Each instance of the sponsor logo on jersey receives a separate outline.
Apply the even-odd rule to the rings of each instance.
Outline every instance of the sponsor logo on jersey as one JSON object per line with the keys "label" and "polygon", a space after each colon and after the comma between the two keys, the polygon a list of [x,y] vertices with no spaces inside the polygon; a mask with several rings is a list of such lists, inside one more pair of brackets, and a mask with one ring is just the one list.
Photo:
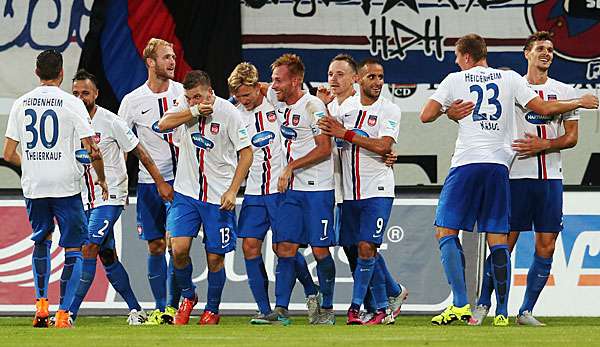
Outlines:
{"label": "sponsor logo on jersey", "polygon": [[267,120],[270,122],[275,122],[277,118],[275,111],[268,111],[266,114]]}
{"label": "sponsor logo on jersey", "polygon": [[75,156],[76,160],[83,164],[91,164],[91,159],[86,149],[80,149],[75,151]]}
{"label": "sponsor logo on jersey", "polygon": [[168,134],[173,132],[173,129],[169,129],[163,130],[161,131],[158,125],[159,121],[157,121],[153,123],[152,128],[153,131],[159,134]]}
{"label": "sponsor logo on jersey", "polygon": [[214,121],[211,125],[210,130],[212,134],[217,135],[219,133],[220,125],[219,123],[214,123]]}
{"label": "sponsor logo on jersey", "polygon": [[525,116],[526,121],[532,124],[539,125],[544,124],[548,124],[552,121],[552,116],[543,116],[536,113],[532,111],[529,111]]}
{"label": "sponsor logo on jersey", "polygon": [[93,139],[96,144],[100,143],[101,139],[101,133],[97,132],[96,132],[93,138]]}
{"label": "sponsor logo on jersey", "polygon": [[377,116],[375,115],[369,115],[368,121],[368,125],[372,127],[376,125],[377,121]]}
{"label": "sponsor logo on jersey", "polygon": [[295,127],[296,126],[299,124],[300,119],[300,115],[299,114],[295,114],[293,115],[292,116],[292,123]]}
{"label": "sponsor logo on jersey", "polygon": [[343,148],[346,142],[344,139],[336,138],[335,139],[336,147],[339,148]]}
{"label": "sponsor logo on jersey", "polygon": [[254,147],[261,148],[271,144],[275,137],[275,135],[273,132],[269,131],[263,131],[254,135],[251,140],[252,143]]}
{"label": "sponsor logo on jersey", "polygon": [[199,133],[192,133],[191,136],[192,142],[196,147],[207,150],[214,148],[214,143],[209,139],[203,136]]}
{"label": "sponsor logo on jersey", "polygon": [[284,138],[291,140],[295,140],[297,137],[297,132],[293,129],[289,127],[282,125],[280,128],[281,133]]}

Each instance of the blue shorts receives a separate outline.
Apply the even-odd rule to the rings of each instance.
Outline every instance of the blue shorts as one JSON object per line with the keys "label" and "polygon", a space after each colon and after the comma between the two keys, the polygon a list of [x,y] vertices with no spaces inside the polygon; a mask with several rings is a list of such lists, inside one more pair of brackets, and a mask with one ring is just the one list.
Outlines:
{"label": "blue shorts", "polygon": [[288,242],[301,245],[306,244],[316,247],[327,247],[335,245],[334,222],[333,211],[335,202],[334,191],[303,191],[289,190],[284,193],[284,197],[277,215],[281,216],[277,221],[276,228],[277,232],[274,242]]}
{"label": "blue shorts", "polygon": [[236,230],[235,211],[231,211],[221,210],[219,205],[203,202],[191,197],[175,192],[175,196],[167,218],[167,229],[172,237],[197,237],[201,226],[203,227],[204,236],[203,239],[207,253],[220,254],[224,254],[235,250],[236,246]]}
{"label": "blue shorts", "polygon": [[334,231],[336,243],[337,244],[344,246],[340,243],[339,243],[341,239],[340,237],[341,233],[342,217],[342,213],[343,203],[337,203],[335,207],[334,214],[335,221],[334,226]]}
{"label": "blue shorts", "polygon": [[389,197],[376,197],[360,200],[344,200],[342,208],[342,236],[339,243],[343,246],[349,246],[356,245],[361,241],[365,241],[379,246],[382,242],[387,223],[389,219],[393,203],[393,198]]}
{"label": "blue shorts", "polygon": [[87,242],[99,245],[101,250],[106,249],[110,249],[114,250],[115,248],[114,230],[113,229],[123,210],[123,206],[108,205],[104,205],[86,211],[86,215],[88,222],[88,237]]}
{"label": "blue shorts", "polygon": [[446,179],[440,196],[436,213],[435,226],[458,230],[474,231],[475,222],[479,232],[499,233],[504,234],[509,232],[510,192],[508,174],[508,170],[506,166],[500,164],[484,163],[477,163],[460,166],[451,169]]}
{"label": "blue shorts", "polygon": [[[253,238],[263,240],[269,228],[274,229],[273,227],[276,223],[277,217],[277,213],[283,198],[283,194],[277,193],[266,195],[245,195],[242,205],[238,222],[239,238]],[[275,231],[272,229],[273,235],[275,235]]]}
{"label": "blue shorts", "polygon": [[510,231],[529,231],[534,230],[537,232],[559,232],[563,230],[562,219],[563,193],[563,187],[562,180],[558,179],[545,180],[535,179],[511,179],[510,184],[511,196],[514,197],[511,202]]}
{"label": "blue shorts", "polygon": [[32,234],[31,239],[35,242],[41,242],[45,240],[48,235],[53,232],[55,227],[54,218],[57,220],[60,232],[60,236],[59,245],[64,248],[78,248],[82,246],[87,237],[87,224],[80,193],[69,197],[25,199],[27,211],[32,228]]}
{"label": "blue shorts", "polygon": [[[167,212],[169,204],[162,199],[157,189],[156,184],[152,183],[138,183],[137,188],[137,224],[139,239],[150,241],[166,237],[165,236]],[[173,180],[166,182],[173,186]]]}

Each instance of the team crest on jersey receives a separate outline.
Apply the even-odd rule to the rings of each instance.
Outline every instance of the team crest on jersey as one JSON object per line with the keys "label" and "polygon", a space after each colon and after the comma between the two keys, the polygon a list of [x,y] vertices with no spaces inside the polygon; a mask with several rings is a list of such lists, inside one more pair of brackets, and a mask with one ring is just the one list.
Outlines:
{"label": "team crest on jersey", "polygon": [[220,125],[219,123],[211,123],[211,125],[210,130],[212,134],[217,135],[219,133]]}
{"label": "team crest on jersey", "polygon": [[299,114],[296,114],[292,115],[292,125],[297,126],[299,123],[300,119],[300,115]]}
{"label": "team crest on jersey", "polygon": [[214,143],[209,139],[203,136],[199,133],[195,133],[191,134],[192,143],[198,148],[208,150],[214,148]]}
{"label": "team crest on jersey", "polygon": [[266,114],[267,120],[270,122],[275,122],[277,118],[275,111],[268,111]]}
{"label": "team crest on jersey", "polygon": [[368,125],[372,127],[376,125],[377,121],[377,116],[375,115],[369,115],[368,121]]}
{"label": "team crest on jersey", "polygon": [[93,138],[95,143],[97,144],[100,143],[101,139],[101,133],[97,132],[96,132]]}
{"label": "team crest on jersey", "polygon": [[173,99],[173,106],[175,107],[179,105],[179,103],[177,99]]}
{"label": "team crest on jersey", "polygon": [[547,96],[548,100],[557,100],[557,95],[551,94]]}

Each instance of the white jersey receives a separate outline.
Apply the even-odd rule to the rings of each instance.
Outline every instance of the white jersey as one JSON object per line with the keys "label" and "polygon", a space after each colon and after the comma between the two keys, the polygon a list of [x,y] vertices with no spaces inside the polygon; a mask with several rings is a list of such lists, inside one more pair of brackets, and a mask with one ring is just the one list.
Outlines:
{"label": "white jersey", "polygon": [[[561,115],[544,117],[534,112],[521,107],[517,107],[516,112],[517,135],[518,139],[524,137],[526,133],[534,134],[545,139],[554,139],[560,136],[561,127],[563,121],[574,120],[579,120],[579,114],[577,110],[572,111]],[[561,157],[560,151],[548,152],[542,151],[535,156],[523,159],[515,158],[510,169],[510,179],[526,178],[541,179],[563,179]],[[564,100],[577,98],[574,88],[556,80],[549,78],[544,85],[530,85],[531,88],[545,100]]]}
{"label": "white jersey", "polygon": [[103,158],[106,181],[108,187],[109,197],[105,202],[102,198],[102,191],[100,186],[94,184],[97,180],[97,175],[91,164],[84,165],[85,172],[84,173],[82,189],[82,201],[86,210],[105,205],[125,205],[126,200],[128,193],[128,179],[126,166],[124,158],[124,153],[130,152],[138,145],[139,141],[123,119],[108,110],[98,106],[92,121],[92,127],[95,132],[94,140],[97,144],[102,154]]}
{"label": "white jersey", "polygon": [[[395,188],[393,169],[386,165],[381,155],[367,150],[354,144],[344,141],[341,152],[344,194],[344,200],[358,200],[376,197],[395,197],[394,187]],[[345,128],[352,130],[359,135],[371,138],[391,137],[395,142],[398,136],[401,113],[399,107],[381,96],[376,102],[368,106],[361,105],[358,99],[351,107],[341,107],[339,116]]]}
{"label": "white jersey", "polygon": [[454,154],[452,158],[451,167],[455,167],[473,163],[497,163],[509,167],[514,155],[511,145],[515,134],[515,102],[524,106],[538,94],[528,87],[526,80],[513,71],[500,70],[487,67],[477,66],[467,70],[449,74],[441,83],[437,90],[430,98],[438,102],[445,108],[458,99],[475,102],[475,107],[473,113],[459,121],[459,131]]}
{"label": "white jersey", "polygon": [[[342,172],[341,151],[344,141],[340,139],[333,139],[332,154],[332,158],[334,165],[334,174],[335,196],[336,203],[342,203],[344,199],[342,177]],[[340,113],[340,108],[353,107],[349,105],[359,105],[359,96],[356,94],[347,98],[340,105],[337,97],[327,105],[329,115],[343,122],[343,118]]]}
{"label": "white jersey", "polygon": [[93,136],[89,115],[82,101],[54,86],[40,86],[17,99],[11,109],[7,126],[6,137],[20,142],[22,175],[21,181],[24,197],[32,199],[37,198],[72,196],[81,193],[81,179],[83,172],[83,167],[77,163],[75,152],[81,148],[80,139]]}
{"label": "white jersey", "polygon": [[[314,137],[322,133],[317,125],[318,119],[326,115],[326,107],[322,101],[313,95],[306,93],[293,105],[288,105],[283,102],[278,102],[271,87],[268,93],[270,102],[276,106],[279,120],[281,124],[280,130],[284,140],[285,163],[290,163],[294,160],[305,156],[317,146]],[[325,191],[334,189],[333,168],[333,161],[330,157],[325,160],[316,164],[294,170],[290,183],[290,189],[301,191]]]}
{"label": "white jersey", "polygon": [[[177,82],[170,80],[168,90],[162,93],[153,93],[145,83],[124,97],[119,108],[118,114],[125,119],[129,127],[134,130],[143,145],[155,163],[164,179],[169,180],[174,179],[177,165],[178,148],[174,144],[172,131],[161,132],[158,128],[158,121],[169,110],[177,105],[177,100],[184,92],[183,86]],[[144,166],[140,162],[138,183],[154,183],[153,179]]]}
{"label": "white jersey", "polygon": [[[222,196],[230,186],[237,166],[237,152],[250,145],[247,126],[237,108],[227,101],[219,97],[215,97],[212,115],[205,117],[200,117],[178,127],[177,136],[180,140],[180,160],[178,164],[178,173],[175,179],[174,190],[179,193],[201,201],[220,205]],[[180,112],[189,107],[184,96],[179,99],[179,105],[172,110],[172,112]]]}
{"label": "white jersey", "polygon": [[245,194],[252,195],[263,195],[277,193],[277,183],[282,171],[283,163],[283,153],[279,128],[276,112],[273,106],[268,102],[267,98],[263,98],[262,103],[251,111],[247,111],[241,104],[238,108],[245,122],[248,126],[248,136],[251,141],[253,152],[253,161],[249,171],[246,185]]}

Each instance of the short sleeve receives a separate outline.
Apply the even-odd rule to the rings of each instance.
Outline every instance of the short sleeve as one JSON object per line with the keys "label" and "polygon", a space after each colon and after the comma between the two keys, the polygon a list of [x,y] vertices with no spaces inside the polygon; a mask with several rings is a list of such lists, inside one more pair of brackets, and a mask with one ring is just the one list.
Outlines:
{"label": "short sleeve", "polygon": [[229,104],[226,112],[229,112],[230,121],[228,123],[228,135],[234,146],[237,151],[250,146],[250,142],[247,123],[245,123],[241,114],[233,105]]}
{"label": "short sleeve", "polygon": [[21,110],[21,101],[20,99],[14,102],[10,112],[6,130],[5,137],[10,138],[14,140],[19,142],[21,141],[17,118],[19,113]]}
{"label": "short sleeve", "polygon": [[91,120],[87,111],[82,101],[77,99],[71,104],[71,111],[73,116],[75,129],[80,139],[92,136],[95,134],[91,126]]}
{"label": "short sleeve", "polygon": [[319,120],[327,115],[327,109],[324,103],[318,98],[314,97],[307,101],[306,108],[306,113],[313,136],[321,135],[321,131],[317,124]]}
{"label": "short sleeve", "polygon": [[128,127],[126,122],[120,118],[115,118],[112,123],[113,134],[119,146],[123,151],[128,153],[134,149],[139,143],[139,139],[135,135],[132,130]]}
{"label": "short sleeve", "polygon": [[452,103],[454,101],[452,97],[452,93],[451,82],[453,78],[454,74],[450,74],[440,83],[437,89],[432,96],[429,97],[429,99],[435,100],[445,108],[449,107]]}
{"label": "short sleeve", "polygon": [[399,134],[399,128],[401,117],[401,113],[400,108],[395,105],[390,105],[388,108],[387,106],[382,120],[384,122],[380,125],[379,132],[379,137],[381,138],[385,136],[391,137],[396,141]]}
{"label": "short sleeve", "polygon": [[513,71],[508,71],[511,77],[511,85],[516,102],[523,107],[524,107],[533,99],[538,95],[533,89],[529,87],[525,78],[519,75]]}
{"label": "short sleeve", "polygon": [[134,116],[131,112],[130,110],[130,106],[129,97],[125,96],[122,101],[121,103],[118,111],[118,115],[124,119],[128,127],[132,129],[135,127],[135,120]]}

